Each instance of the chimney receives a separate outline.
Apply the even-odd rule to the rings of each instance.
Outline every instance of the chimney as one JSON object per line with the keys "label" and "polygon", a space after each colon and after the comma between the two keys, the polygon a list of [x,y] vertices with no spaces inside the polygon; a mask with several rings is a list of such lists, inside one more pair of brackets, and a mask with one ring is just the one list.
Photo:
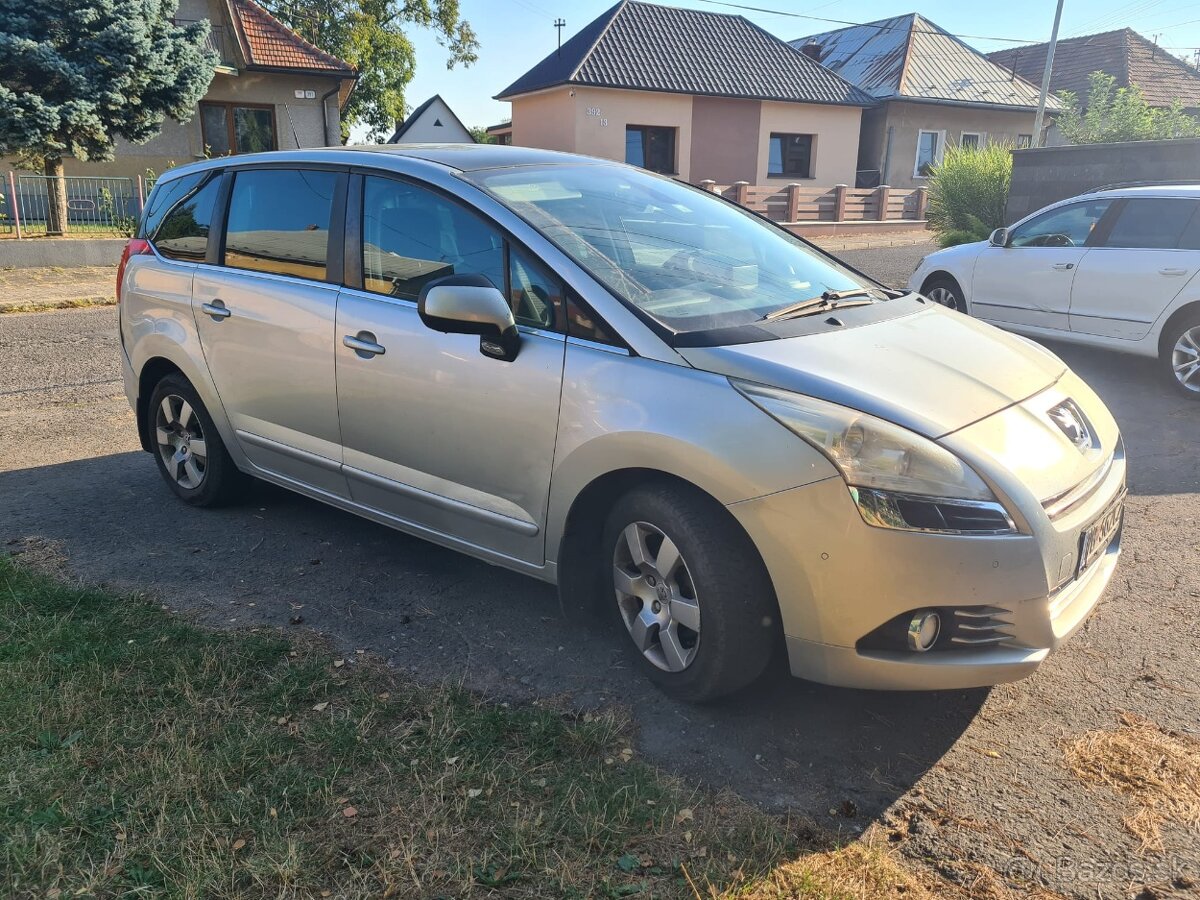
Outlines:
{"label": "chimney", "polygon": [[816,40],[810,40],[799,49],[799,52],[806,56],[815,62],[820,63],[822,55],[822,47]]}

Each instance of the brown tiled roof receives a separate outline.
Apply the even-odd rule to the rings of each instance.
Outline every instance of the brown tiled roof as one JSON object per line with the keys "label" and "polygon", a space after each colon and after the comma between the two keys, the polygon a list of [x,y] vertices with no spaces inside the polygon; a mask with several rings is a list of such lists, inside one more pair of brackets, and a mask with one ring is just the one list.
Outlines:
{"label": "brown tiled roof", "polygon": [[[1051,79],[1051,91],[1072,91],[1082,102],[1086,102],[1090,73],[1102,71],[1116,78],[1116,87],[1138,86],[1151,106],[1166,107],[1177,97],[1185,108],[1200,108],[1200,72],[1131,29],[1125,29],[1059,41],[1056,48]],[[998,51],[988,54],[992,61],[1037,84],[1041,82],[1048,45],[1044,43]]]}
{"label": "brown tiled roof", "polygon": [[291,30],[252,0],[230,0],[230,7],[248,63],[251,67],[264,67],[276,69],[295,69],[309,72],[325,71],[352,75],[355,70],[350,64],[318,48]]}

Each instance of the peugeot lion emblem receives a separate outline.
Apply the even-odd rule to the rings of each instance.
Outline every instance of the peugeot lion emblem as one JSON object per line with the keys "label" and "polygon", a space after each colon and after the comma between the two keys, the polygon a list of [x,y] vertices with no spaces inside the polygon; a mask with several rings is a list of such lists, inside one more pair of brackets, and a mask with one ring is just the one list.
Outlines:
{"label": "peugeot lion emblem", "polygon": [[1049,410],[1048,414],[1051,419],[1080,452],[1085,452],[1093,448],[1093,438],[1087,422],[1082,413],[1072,400],[1066,400]]}

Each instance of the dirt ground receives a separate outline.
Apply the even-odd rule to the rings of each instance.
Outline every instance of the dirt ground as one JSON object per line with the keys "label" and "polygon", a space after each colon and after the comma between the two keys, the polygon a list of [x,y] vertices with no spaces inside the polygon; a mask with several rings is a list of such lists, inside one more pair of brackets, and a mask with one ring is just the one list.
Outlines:
{"label": "dirt ground", "polygon": [[[1094,729],[1117,729],[1122,713],[1132,713],[1190,740],[1200,736],[1200,405],[1169,394],[1147,361],[1060,346],[1053,347],[1102,394],[1122,426],[1131,467],[1125,553],[1113,585],[1089,622],[1030,679],[990,690],[926,694],[853,692],[797,681],[777,672],[751,693],[714,707],[695,708],[668,701],[628,667],[618,640],[562,619],[553,589],[276,489],[258,485],[239,507],[199,512],[178,504],[159,481],[152,459],[140,451],[120,381],[115,308],[0,315],[0,545],[34,535],[59,543],[77,577],[147,593],[210,624],[316,628],[348,649],[366,649],[426,680],[457,680],[487,694],[517,700],[559,695],[584,708],[617,703],[631,709],[639,730],[638,752],[701,785],[733,790],[771,809],[806,816],[850,838],[872,822],[883,822],[905,853],[954,877],[980,897],[1000,882],[1024,890],[1040,884],[1063,896],[1085,898],[1193,896],[1200,886],[1200,831],[1167,821],[1161,852],[1146,851],[1124,823],[1138,807],[1115,789],[1082,781],[1065,764],[1067,744]],[[900,283],[929,245],[846,252],[851,263]]]}

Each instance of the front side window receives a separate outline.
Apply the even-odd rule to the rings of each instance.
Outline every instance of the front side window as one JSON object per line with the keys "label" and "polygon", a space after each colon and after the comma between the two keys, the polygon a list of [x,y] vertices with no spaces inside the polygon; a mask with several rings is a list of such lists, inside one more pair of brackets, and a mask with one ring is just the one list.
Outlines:
{"label": "front side window", "polygon": [[940,162],[941,154],[941,136],[939,132],[931,131],[920,131],[918,135],[918,142],[914,177],[928,177],[931,173],[933,168]]}
{"label": "front side window", "polygon": [[206,257],[209,231],[212,221],[221,182],[221,177],[213,177],[200,189],[178,201],[162,219],[153,236],[153,242],[158,252],[171,259],[191,261],[203,261]]}
{"label": "front side window", "polygon": [[1197,202],[1185,199],[1146,198],[1127,200],[1117,215],[1114,223],[1103,245],[1112,248],[1141,249],[1179,249],[1185,232],[1197,212]]}
{"label": "front side window", "polygon": [[1049,211],[1015,228],[1009,242],[1010,247],[1081,247],[1086,245],[1096,226],[1110,205],[1109,200],[1098,200],[1072,204]]}
{"label": "front side window", "polygon": [[813,135],[805,134],[787,134],[771,133],[770,138],[768,165],[768,176],[782,176],[798,178],[812,178],[811,169]]}
{"label": "front side window", "polygon": [[466,175],[531,224],[619,297],[676,333],[755,324],[767,313],[835,291],[862,288],[873,290],[873,285],[806,247],[799,239],[708,193],[626,167],[603,165],[561,165],[482,170]]}
{"label": "front side window", "polygon": [[631,125],[626,127],[626,163],[638,166],[662,174],[673,174],[677,171],[675,161],[676,129],[667,127],[637,126]]}
{"label": "front side window", "polygon": [[525,252],[509,245],[509,275],[508,298],[517,323],[547,330],[554,329],[563,307],[562,285],[559,280],[551,275]]}
{"label": "front side window", "polygon": [[500,290],[504,290],[504,242],[497,230],[463,207],[427,189],[392,179],[370,176],[364,179],[363,214],[363,267],[364,289],[413,301],[427,282],[455,274],[481,274]]}
{"label": "front side window", "polygon": [[263,169],[238,172],[233,185],[226,227],[224,264],[235,268],[321,280],[325,279],[331,211],[338,176],[331,171]]}
{"label": "front side window", "polygon": [[243,105],[228,103],[202,102],[200,106],[202,137],[207,153],[212,156],[269,151],[277,149],[274,108],[267,105]]}

